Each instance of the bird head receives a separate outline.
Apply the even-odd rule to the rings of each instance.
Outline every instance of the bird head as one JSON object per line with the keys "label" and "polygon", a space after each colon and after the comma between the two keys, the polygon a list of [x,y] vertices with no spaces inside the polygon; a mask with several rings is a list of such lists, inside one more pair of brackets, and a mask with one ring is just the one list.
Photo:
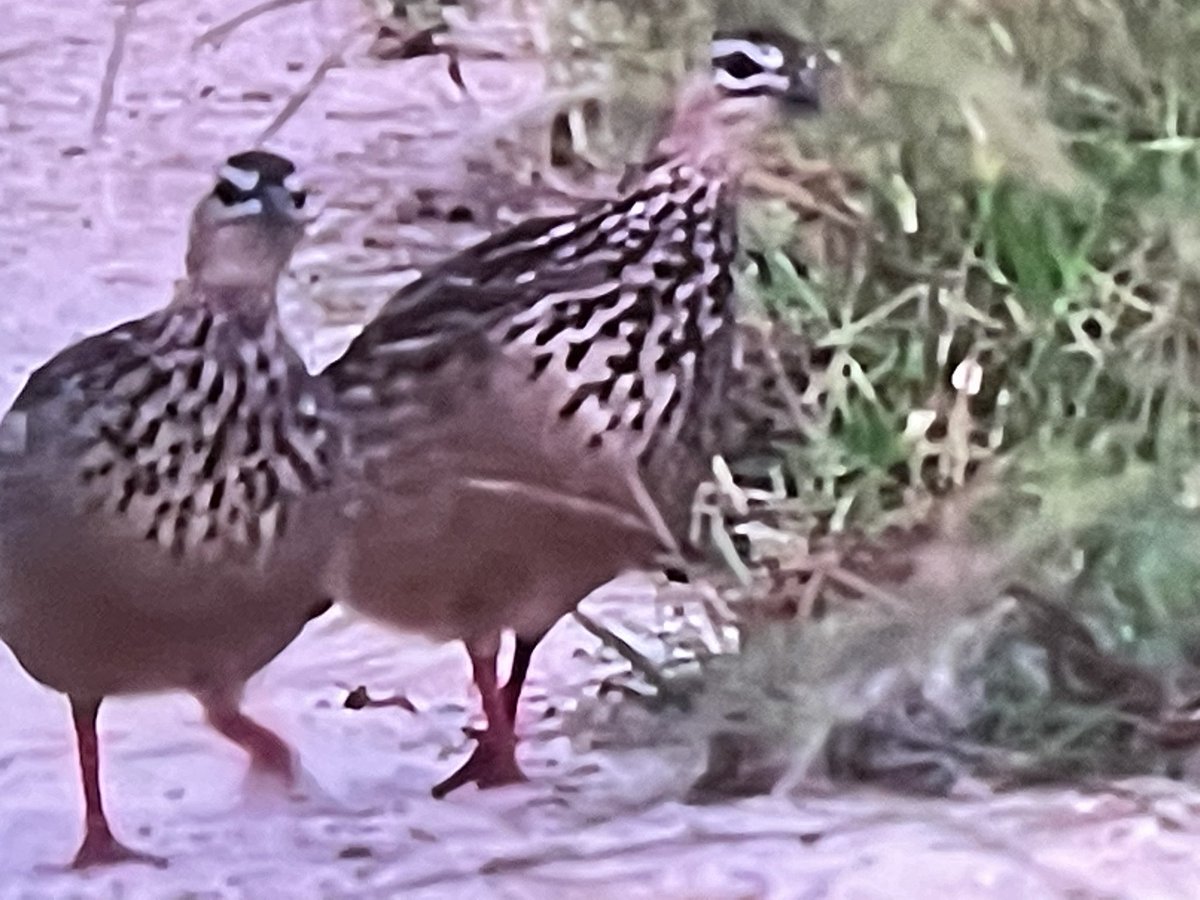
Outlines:
{"label": "bird head", "polygon": [[286,158],[261,150],[253,150],[231,156],[220,168],[215,188],[199,202],[192,217],[187,263],[189,280],[196,284],[219,288],[272,289],[304,231],[308,218],[304,211],[308,194],[296,181],[295,166]]}
{"label": "bird head", "polygon": [[710,74],[688,81],[677,101],[672,124],[662,147],[668,153],[682,155],[703,166],[728,167],[755,132],[777,109],[792,114],[817,113],[822,107],[822,78],[831,61],[823,52],[784,33],[751,30],[717,32],[710,46]]}
{"label": "bird head", "polygon": [[718,94],[730,100],[745,98],[770,98],[778,101],[791,112],[818,112],[821,107],[821,91],[825,54],[784,32],[746,31],[717,31],[711,45],[711,58],[713,78]]}

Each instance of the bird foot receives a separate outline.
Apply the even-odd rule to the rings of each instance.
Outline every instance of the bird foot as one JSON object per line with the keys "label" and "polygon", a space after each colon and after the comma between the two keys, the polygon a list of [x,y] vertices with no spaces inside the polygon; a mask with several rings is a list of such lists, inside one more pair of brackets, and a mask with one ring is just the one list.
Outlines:
{"label": "bird foot", "polygon": [[289,745],[275,733],[234,708],[212,706],[208,708],[209,721],[217,731],[242,748],[250,757],[249,777],[250,781],[268,781],[282,784],[289,789],[295,785],[297,778],[297,765],[295,755]]}
{"label": "bird foot", "polygon": [[301,798],[305,793],[300,785],[301,771],[290,748],[281,741],[267,740],[253,742],[253,746],[243,744],[250,754],[250,764],[242,784],[241,796],[243,804],[249,809],[261,812],[282,810],[290,803]]}
{"label": "bird foot", "polygon": [[472,754],[458,770],[432,788],[433,798],[441,799],[453,791],[469,783],[476,783],[481,790],[528,781],[515,759],[515,743],[511,741],[504,742],[486,739],[486,731]]}
{"label": "bird foot", "polygon": [[71,865],[73,870],[81,870],[94,867],[127,863],[134,863],[150,865],[157,868],[166,868],[168,863],[165,858],[134,850],[121,843],[106,829],[89,829]]}
{"label": "bird foot", "polygon": [[297,768],[294,755],[289,746],[281,742],[267,742],[255,748],[251,755],[250,775],[254,780],[263,779],[278,782],[288,789],[295,788],[297,781]]}

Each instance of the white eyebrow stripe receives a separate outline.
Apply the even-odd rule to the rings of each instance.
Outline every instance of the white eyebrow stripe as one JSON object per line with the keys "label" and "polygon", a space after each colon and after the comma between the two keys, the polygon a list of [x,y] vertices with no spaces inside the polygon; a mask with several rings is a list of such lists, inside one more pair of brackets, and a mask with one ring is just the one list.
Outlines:
{"label": "white eyebrow stripe", "polygon": [[257,172],[243,169],[228,164],[221,167],[219,177],[230,182],[241,191],[252,191],[258,184],[260,176]]}
{"label": "white eyebrow stripe", "polygon": [[282,183],[284,188],[290,192],[297,192],[304,189],[304,185],[298,175],[292,173],[284,178]]}
{"label": "white eyebrow stripe", "polygon": [[261,214],[263,210],[263,206],[261,200],[257,198],[252,198],[232,205],[223,206],[219,217],[230,219]]}
{"label": "white eyebrow stripe", "polygon": [[715,81],[719,86],[734,92],[744,92],[759,88],[764,88],[778,90],[787,90],[790,82],[786,76],[774,73],[763,72],[747,78],[736,78],[726,71],[717,69],[715,73]]}
{"label": "white eyebrow stripe", "polygon": [[740,54],[744,55],[758,65],[768,69],[781,69],[784,65],[784,55],[781,49],[772,45],[762,44],[743,39],[720,39],[714,41],[712,45],[712,58],[716,59],[725,56]]}

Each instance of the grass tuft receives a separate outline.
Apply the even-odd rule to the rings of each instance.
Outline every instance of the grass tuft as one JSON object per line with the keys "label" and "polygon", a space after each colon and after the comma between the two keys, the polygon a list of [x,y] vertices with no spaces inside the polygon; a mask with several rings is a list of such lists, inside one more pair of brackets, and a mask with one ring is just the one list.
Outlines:
{"label": "grass tuft", "polygon": [[783,129],[763,143],[743,224],[746,259],[738,279],[753,330],[747,364],[770,400],[757,400],[770,422],[730,449],[699,509],[738,574],[723,591],[740,652],[715,656],[703,666],[696,721],[712,752],[700,794],[792,783],[816,775],[880,780],[915,790],[945,792],[980,776],[995,784],[1091,774],[1186,771],[1199,733],[1192,711],[1200,674],[1200,279],[1192,202],[1200,185],[1200,58],[1193,53],[1200,19],[1186,2],[1083,1],[827,2],[717,6],[723,24],[746,25],[766,17],[833,50],[843,62],[824,115]]}

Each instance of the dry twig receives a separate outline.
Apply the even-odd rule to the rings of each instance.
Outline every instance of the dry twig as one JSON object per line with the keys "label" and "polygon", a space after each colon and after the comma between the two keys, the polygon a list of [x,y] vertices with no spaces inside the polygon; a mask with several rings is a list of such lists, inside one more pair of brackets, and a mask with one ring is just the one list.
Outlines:
{"label": "dry twig", "polygon": [[103,137],[114,96],[116,80],[123,60],[126,42],[138,8],[144,0],[126,0],[122,5],[122,10],[115,23],[112,43],[102,78],[97,106],[92,122],[91,133],[94,142]]}
{"label": "dry twig", "polygon": [[258,141],[261,144],[272,138],[299,110],[308,100],[325,79],[329,72],[344,65],[344,54],[362,33],[362,28],[355,28],[345,35],[332,52],[319,63],[308,80],[288,101],[272,121],[259,136]]}
{"label": "dry twig", "polygon": [[199,36],[192,45],[193,52],[206,44],[218,49],[226,38],[236,30],[248,22],[263,15],[291,6],[309,2],[313,0],[264,0],[264,1],[224,22],[209,29]]}
{"label": "dry twig", "polygon": [[633,669],[658,691],[661,696],[670,697],[674,693],[671,685],[654,663],[625,640],[587,614],[577,609],[574,613],[574,618],[588,632],[615,651],[631,665]]}
{"label": "dry twig", "polygon": [[0,63],[2,63],[27,56],[47,46],[46,42],[40,41],[30,41],[0,51]]}

